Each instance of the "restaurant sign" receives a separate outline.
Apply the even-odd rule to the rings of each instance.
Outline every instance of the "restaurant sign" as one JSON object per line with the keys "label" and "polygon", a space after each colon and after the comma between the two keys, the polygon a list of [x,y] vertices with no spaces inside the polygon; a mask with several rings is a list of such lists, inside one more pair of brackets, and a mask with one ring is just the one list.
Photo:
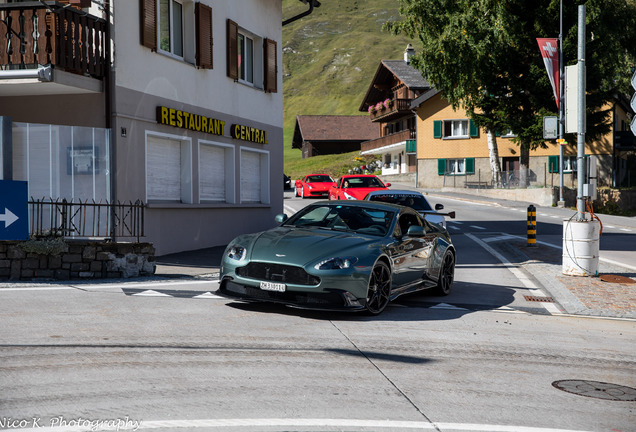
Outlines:
{"label": "restaurant sign", "polygon": [[[180,110],[175,109],[162,106],[157,106],[156,113],[156,119],[158,123],[175,127],[222,136],[225,134],[225,121],[214,119]],[[239,124],[232,124],[230,128],[230,134],[232,138],[262,144],[268,144],[267,131]]]}

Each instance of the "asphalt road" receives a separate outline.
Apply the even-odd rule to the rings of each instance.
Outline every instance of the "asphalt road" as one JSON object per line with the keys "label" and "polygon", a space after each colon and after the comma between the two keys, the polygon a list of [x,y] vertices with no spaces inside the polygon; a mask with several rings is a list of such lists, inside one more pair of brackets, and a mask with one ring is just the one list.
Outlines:
{"label": "asphalt road", "polygon": [[[532,305],[524,299],[533,276],[513,272],[484,249],[483,239],[526,223],[517,213],[494,213],[495,208],[448,201],[443,204],[460,215],[448,226],[462,226],[453,236],[459,254],[453,294],[443,298],[421,293],[400,298],[378,317],[310,312],[260,304],[242,304],[215,297],[216,281],[199,280],[141,283],[25,285],[0,287],[0,428],[44,431],[91,430],[312,431],[391,431],[430,430],[444,432],[508,431],[513,432],[605,431],[632,432],[636,421],[636,327],[634,320],[600,319],[553,315],[542,305]],[[285,199],[289,210],[308,201]]]}

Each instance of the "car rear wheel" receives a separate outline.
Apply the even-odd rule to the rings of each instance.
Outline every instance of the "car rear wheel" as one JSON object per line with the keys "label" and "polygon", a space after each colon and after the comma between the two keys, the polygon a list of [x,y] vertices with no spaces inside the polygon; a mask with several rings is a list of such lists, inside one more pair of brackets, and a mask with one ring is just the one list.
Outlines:
{"label": "car rear wheel", "polygon": [[389,266],[380,260],[374,267],[371,274],[367,293],[366,306],[366,312],[371,315],[378,315],[385,309],[389,302],[391,287],[391,272]]}
{"label": "car rear wheel", "polygon": [[444,296],[450,294],[454,278],[455,258],[452,252],[446,252],[443,259],[439,277],[436,289],[436,294]]}

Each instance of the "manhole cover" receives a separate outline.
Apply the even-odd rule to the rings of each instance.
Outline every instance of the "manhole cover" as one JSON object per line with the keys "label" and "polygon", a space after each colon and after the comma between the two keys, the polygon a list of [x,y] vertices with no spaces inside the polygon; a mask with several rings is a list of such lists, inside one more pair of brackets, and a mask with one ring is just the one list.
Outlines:
{"label": "manhole cover", "polygon": [[615,384],[584,380],[561,380],[551,383],[555,388],[570,393],[582,396],[607,400],[620,401],[636,401],[636,389],[629,387]]}
{"label": "manhole cover", "polygon": [[603,274],[605,275],[600,275],[600,279],[605,282],[615,283],[626,284],[635,284],[636,282],[636,281],[628,277],[617,275]]}

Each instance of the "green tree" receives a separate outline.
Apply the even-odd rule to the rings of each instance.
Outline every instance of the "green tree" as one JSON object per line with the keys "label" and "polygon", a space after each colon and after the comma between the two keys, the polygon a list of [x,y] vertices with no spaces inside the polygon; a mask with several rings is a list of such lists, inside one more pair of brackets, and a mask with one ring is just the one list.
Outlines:
{"label": "green tree", "polygon": [[[462,107],[479,126],[486,130],[496,152],[495,131],[512,131],[519,146],[522,171],[528,168],[530,150],[546,145],[542,138],[542,116],[557,114],[553,93],[536,41],[536,37],[558,37],[560,0],[537,0],[533,2],[522,0],[399,0],[401,20],[387,23],[385,27],[396,34],[402,33],[418,40],[421,44],[412,63],[436,87],[455,109]],[[563,6],[564,26],[564,61],[568,64],[576,64],[578,4],[586,4],[587,123],[586,137],[590,142],[610,130],[609,113],[605,106],[617,93],[626,92],[630,71],[636,57],[636,7],[633,0],[607,0],[565,1]],[[494,177],[496,168],[494,159],[498,159],[491,151],[491,163]]]}

